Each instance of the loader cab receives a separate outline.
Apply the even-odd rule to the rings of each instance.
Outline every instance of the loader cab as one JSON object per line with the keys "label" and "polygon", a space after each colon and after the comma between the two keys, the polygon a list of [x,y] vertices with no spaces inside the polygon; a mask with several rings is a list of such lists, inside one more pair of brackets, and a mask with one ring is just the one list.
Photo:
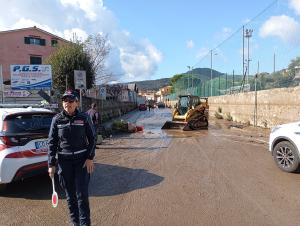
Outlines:
{"label": "loader cab", "polygon": [[181,95],[183,96],[179,96],[178,104],[176,106],[180,115],[185,115],[190,109],[194,109],[197,106],[201,104],[204,104],[207,108],[208,106],[208,98],[206,97],[201,97],[189,95]]}
{"label": "loader cab", "polygon": [[179,97],[178,106],[178,111],[180,114],[181,115],[187,114],[186,113],[189,109],[190,105],[189,107],[190,103],[189,105],[190,100],[189,102],[189,96],[181,96]]}

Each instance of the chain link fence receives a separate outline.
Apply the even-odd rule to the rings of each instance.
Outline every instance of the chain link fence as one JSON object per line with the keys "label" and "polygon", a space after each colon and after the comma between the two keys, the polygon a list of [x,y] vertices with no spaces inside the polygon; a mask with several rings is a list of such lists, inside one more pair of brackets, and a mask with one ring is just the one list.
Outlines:
{"label": "chain link fence", "polygon": [[276,88],[293,87],[300,85],[300,74],[297,69],[295,70],[288,70],[277,72],[272,74],[264,73],[258,74],[254,76],[246,76],[230,74],[223,74],[220,76],[205,81],[201,81],[198,77],[190,75],[185,75],[181,78],[176,81],[172,88],[172,93],[166,97],[169,100],[174,100],[180,95],[187,95],[187,94],[205,97],[225,95],[229,95],[242,92],[256,91]]}

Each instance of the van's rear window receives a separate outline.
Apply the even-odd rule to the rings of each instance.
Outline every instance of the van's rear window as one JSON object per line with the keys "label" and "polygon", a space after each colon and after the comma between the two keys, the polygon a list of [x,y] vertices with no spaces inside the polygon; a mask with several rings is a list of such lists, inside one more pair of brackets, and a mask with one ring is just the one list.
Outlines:
{"label": "van's rear window", "polygon": [[8,117],[4,120],[3,129],[3,131],[10,133],[14,133],[39,132],[48,132],[50,129],[51,124],[54,114],[44,113],[23,113],[25,114],[12,115]]}

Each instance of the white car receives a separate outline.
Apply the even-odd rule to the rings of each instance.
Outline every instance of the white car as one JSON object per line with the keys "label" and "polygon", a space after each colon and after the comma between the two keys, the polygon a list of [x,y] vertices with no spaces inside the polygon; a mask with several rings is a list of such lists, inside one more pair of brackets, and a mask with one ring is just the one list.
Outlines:
{"label": "white car", "polygon": [[47,172],[47,152],[48,148],[47,141],[52,119],[55,113],[49,110],[41,108],[30,108],[0,108],[0,189],[3,190],[6,184],[16,180],[19,180],[28,177]]}
{"label": "white car", "polygon": [[277,126],[273,127],[270,134],[269,143],[269,151],[271,152],[277,166],[282,170],[286,172],[295,172],[299,169],[300,157],[299,159],[300,141],[300,121],[298,122],[290,123]]}

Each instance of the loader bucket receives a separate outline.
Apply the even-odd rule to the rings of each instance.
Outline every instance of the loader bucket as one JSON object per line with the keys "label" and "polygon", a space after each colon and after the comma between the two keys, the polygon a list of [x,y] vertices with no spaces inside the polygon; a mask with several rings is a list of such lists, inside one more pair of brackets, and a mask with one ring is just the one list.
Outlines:
{"label": "loader bucket", "polygon": [[163,125],[161,129],[183,129],[186,125],[187,123],[186,122],[170,121],[166,121],[164,125]]}

